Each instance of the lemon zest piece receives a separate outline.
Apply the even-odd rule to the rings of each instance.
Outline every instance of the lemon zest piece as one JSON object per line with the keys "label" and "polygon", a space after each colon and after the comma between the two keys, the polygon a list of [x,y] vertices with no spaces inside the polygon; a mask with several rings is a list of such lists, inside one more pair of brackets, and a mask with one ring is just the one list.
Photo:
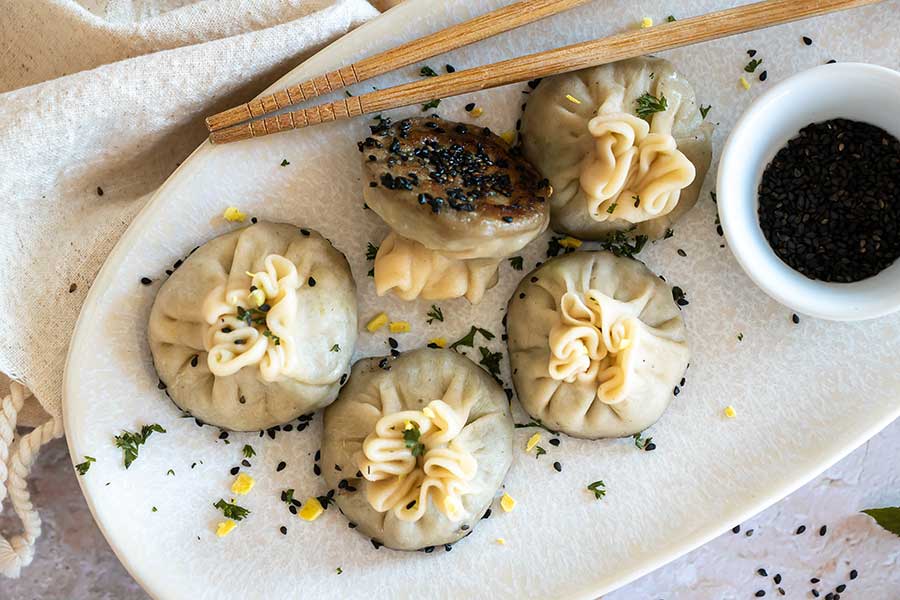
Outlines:
{"label": "lemon zest piece", "polygon": [[736,417],[736,412],[734,408],[734,407],[729,405],[725,408],[723,412],[726,417],[731,419]]}
{"label": "lemon zest piece", "polygon": [[232,494],[245,495],[251,491],[255,484],[254,478],[249,475],[241,472],[235,479],[231,487]]}
{"label": "lemon zest piece", "polygon": [[442,337],[437,337],[430,340],[429,339],[429,343],[434,345],[440,348],[444,348],[446,346],[447,342],[446,338]]}
{"label": "lemon zest piece", "polygon": [[510,496],[506,493],[504,493],[500,500],[500,504],[503,511],[508,513],[512,511],[516,505],[516,501]]}
{"label": "lemon zest piece", "polygon": [[383,312],[377,315],[370,320],[366,325],[366,329],[370,332],[374,332],[380,329],[385,326],[388,322],[388,316]]}
{"label": "lemon zest piece", "polygon": [[230,533],[236,526],[236,522],[232,520],[227,520],[217,524],[216,532],[216,536],[220,538],[224,537]]}
{"label": "lemon zest piece", "polygon": [[408,333],[411,329],[409,322],[405,321],[396,321],[390,323],[389,328],[390,333]]}
{"label": "lemon zest piece", "polygon": [[751,85],[746,78],[742,76],[739,81],[742,86],[745,90],[749,90],[751,89]]}
{"label": "lemon zest piece", "polygon": [[541,440],[541,433],[536,433],[530,437],[527,443],[525,448],[526,452],[530,452]]}
{"label": "lemon zest piece", "polygon": [[316,520],[325,511],[318,499],[314,497],[310,497],[298,512],[298,516],[303,519],[310,522]]}
{"label": "lemon zest piece", "polygon": [[223,216],[226,221],[233,222],[244,222],[246,218],[246,214],[242,212],[236,207],[230,206],[225,209]]}
{"label": "lemon zest piece", "polygon": [[559,240],[559,245],[565,248],[570,248],[575,249],[581,247],[583,243],[581,240],[568,236]]}

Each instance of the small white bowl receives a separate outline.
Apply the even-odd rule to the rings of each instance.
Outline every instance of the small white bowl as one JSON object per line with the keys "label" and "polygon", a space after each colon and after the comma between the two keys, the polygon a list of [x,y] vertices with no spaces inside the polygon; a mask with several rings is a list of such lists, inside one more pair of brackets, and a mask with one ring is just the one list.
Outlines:
{"label": "small white bowl", "polygon": [[738,122],[728,139],[720,160],[717,183],[718,210],[721,224],[731,250],[750,278],[772,298],[802,314],[837,321],[849,321],[876,318],[900,310],[900,259],[877,275],[854,283],[828,283],[810,279],[787,265],[773,251],[760,228],[758,216],[758,188],[765,170],[778,151],[806,125],[837,118],[844,118],[874,124],[900,139],[900,73],[883,67],[857,63],[840,63],[816,67],[785,80],[756,100]]}

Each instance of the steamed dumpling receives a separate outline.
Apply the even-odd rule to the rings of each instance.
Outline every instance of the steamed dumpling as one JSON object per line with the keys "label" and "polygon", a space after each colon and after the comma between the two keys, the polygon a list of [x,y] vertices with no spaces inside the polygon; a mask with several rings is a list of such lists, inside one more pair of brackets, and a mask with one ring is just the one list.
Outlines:
{"label": "steamed dumpling", "polygon": [[472,303],[480,302],[485,290],[496,284],[499,264],[505,257],[513,255],[545,230],[549,221],[549,185],[527,161],[510,153],[509,146],[489,129],[430,117],[403,120],[393,125],[386,119],[372,129],[374,134],[358,144],[363,157],[365,201],[393,230],[381,245],[375,259],[374,272],[376,292],[381,295],[391,292],[408,301],[420,297],[431,300],[465,297]]}
{"label": "steamed dumpling", "polygon": [[523,278],[508,306],[508,341],[514,385],[524,410],[548,427],[574,436],[592,439],[633,435],[655,423],[665,411],[687,367],[690,356],[685,325],[670,288],[640,262],[605,252],[578,252],[551,260]]}
{"label": "steamed dumpling", "polygon": [[544,79],[531,94],[521,122],[524,154],[550,181],[553,188],[551,219],[552,229],[584,239],[605,239],[625,230],[654,239],[662,238],[669,227],[695,204],[711,160],[711,125],[703,123],[692,86],[668,61],[654,58],[636,58]]}
{"label": "steamed dumpling", "polygon": [[288,225],[261,222],[211,240],[194,251],[160,288],[149,319],[149,339],[155,367],[172,400],[181,408],[207,423],[233,430],[259,430],[283,423],[333,402],[348,368],[357,337],[357,308],[354,282],[346,258],[317,232]]}
{"label": "steamed dumpling", "polygon": [[513,424],[506,395],[489,374],[463,356],[449,350],[418,349],[393,360],[374,358],[355,363],[349,380],[337,401],[325,410],[322,454],[323,474],[329,486],[338,490],[335,500],[340,509],[364,534],[394,549],[412,550],[454,542],[471,532],[489,506],[512,461]]}

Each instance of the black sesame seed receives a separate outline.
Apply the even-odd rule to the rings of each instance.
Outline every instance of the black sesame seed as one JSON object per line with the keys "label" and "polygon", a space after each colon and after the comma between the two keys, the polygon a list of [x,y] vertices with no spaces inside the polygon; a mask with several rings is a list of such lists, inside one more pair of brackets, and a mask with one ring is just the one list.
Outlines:
{"label": "black sesame seed", "polygon": [[793,313],[791,318],[794,324],[799,324],[800,320],[799,316],[795,313]]}
{"label": "black sesame seed", "polygon": [[850,580],[854,580],[858,577],[858,573],[856,569],[852,569],[849,574],[849,578]]}
{"label": "black sesame seed", "polygon": [[681,390],[679,390],[681,389],[677,386],[673,388],[673,394],[674,396],[678,396],[679,395]]}
{"label": "black sesame seed", "polygon": [[374,539],[372,539],[371,542],[374,547],[376,550],[380,548],[383,544],[380,542]]}
{"label": "black sesame seed", "polygon": [[243,459],[241,462],[241,465],[245,467],[249,468],[251,467],[251,463],[247,459]]}
{"label": "black sesame seed", "polygon": [[355,529],[357,526],[357,524],[353,522],[348,522],[348,528]]}
{"label": "black sesame seed", "polygon": [[826,64],[835,64],[838,62],[834,59],[831,59],[827,61]]}
{"label": "black sesame seed", "polygon": [[557,438],[553,438],[549,440],[549,442],[550,444],[557,447],[560,445],[560,440]]}
{"label": "black sesame seed", "polygon": [[511,223],[513,222],[513,218],[510,216],[505,216],[501,218],[506,223]]}
{"label": "black sesame seed", "polygon": [[826,600],[834,600],[834,593],[830,592],[826,594],[825,599]]}
{"label": "black sesame seed", "polygon": [[737,534],[741,531],[741,527],[742,526],[738,525],[731,529],[733,534]]}
{"label": "black sesame seed", "polygon": [[815,577],[810,579],[810,583],[815,584],[819,583],[820,581],[820,579]]}
{"label": "black sesame seed", "polygon": [[296,515],[297,513],[297,507],[292,504],[293,505],[289,506],[289,510],[292,514]]}
{"label": "black sesame seed", "polygon": [[256,224],[258,221],[257,217],[251,217],[251,222],[252,224]]}
{"label": "black sesame seed", "polygon": [[308,284],[310,287],[314,287],[316,285],[316,281],[313,277],[309,277],[308,280]]}
{"label": "black sesame seed", "polygon": [[756,56],[757,52],[755,49],[751,49],[747,50],[747,53],[750,58],[752,58]]}
{"label": "black sesame seed", "polygon": [[757,570],[757,574],[761,576],[765,577],[769,576],[766,570],[767,569],[761,568]]}
{"label": "black sesame seed", "polygon": [[782,576],[780,574],[776,574],[773,578],[774,583],[776,584],[780,584],[782,580]]}
{"label": "black sesame seed", "polygon": [[96,191],[98,196],[103,196],[104,192],[102,188],[99,186],[98,186]]}
{"label": "black sesame seed", "polygon": [[777,590],[780,595],[785,596],[786,594],[785,590],[781,587],[776,587]]}
{"label": "black sesame seed", "polygon": [[282,427],[282,429],[283,431],[288,432],[293,430],[293,425],[291,424],[287,424]]}
{"label": "black sesame seed", "polygon": [[450,552],[452,549],[452,545],[450,544],[445,544],[444,546],[445,552]]}
{"label": "black sesame seed", "polygon": [[768,75],[767,71],[763,71],[759,76],[759,80],[763,82],[767,80],[768,76]]}
{"label": "black sesame seed", "polygon": [[347,378],[347,374],[342,374],[339,384],[342,385],[346,382]]}
{"label": "black sesame seed", "polygon": [[679,248],[678,250],[677,248],[677,253],[679,256],[686,257],[687,255],[685,251],[683,249]]}
{"label": "black sesame seed", "polygon": [[147,277],[143,277],[140,279],[140,283],[143,285],[149,285],[153,282],[152,281],[150,278]]}
{"label": "black sesame seed", "polygon": [[562,467],[561,463],[557,461],[553,463],[553,467],[557,472],[561,472],[562,471]]}
{"label": "black sesame seed", "polygon": [[389,337],[388,340],[389,346],[394,349],[398,348],[398,343],[396,339],[392,337]]}
{"label": "black sesame seed", "polygon": [[314,456],[314,460],[317,462],[320,460],[321,456],[321,450],[317,450]]}
{"label": "black sesame seed", "polygon": [[424,547],[422,551],[425,553],[431,553],[434,551],[435,547],[433,546]]}
{"label": "black sesame seed", "polygon": [[483,515],[482,515],[481,519],[489,519],[492,513],[492,509],[490,508],[489,507]]}
{"label": "black sesame seed", "polygon": [[227,439],[229,436],[228,432],[227,431],[223,431],[219,433],[218,439],[223,440]]}
{"label": "black sesame seed", "polygon": [[838,584],[840,585],[836,586],[835,591],[838,593],[843,593],[846,589],[846,584]]}
{"label": "black sesame seed", "polygon": [[276,469],[276,471],[279,472],[285,469],[286,467],[286,463],[285,461],[281,461],[277,464]]}
{"label": "black sesame seed", "polygon": [[810,46],[813,44],[813,40],[811,38],[807,36],[803,36],[802,40],[803,42],[806,46]]}
{"label": "black sesame seed", "polygon": [[519,294],[519,299],[523,299],[527,296],[526,295],[524,292]]}
{"label": "black sesame seed", "polygon": [[827,527],[828,526],[824,525],[820,527],[819,531],[819,535],[821,536],[825,536],[827,532]]}
{"label": "black sesame seed", "polygon": [[466,112],[471,112],[475,107],[476,106],[475,103],[467,103],[464,108]]}
{"label": "black sesame seed", "polygon": [[306,229],[302,228],[301,227],[300,231],[303,236],[310,236],[310,231]]}
{"label": "black sesame seed", "polygon": [[192,367],[196,367],[198,366],[199,358],[196,354],[192,356],[190,363]]}
{"label": "black sesame seed", "polygon": [[315,475],[318,476],[322,475],[321,474],[321,469],[318,464],[314,464],[313,470]]}
{"label": "black sesame seed", "polygon": [[763,590],[759,590],[755,593],[755,597],[764,597],[766,594],[767,593]]}
{"label": "black sesame seed", "polygon": [[167,387],[165,383],[161,380],[159,380],[157,385],[158,389],[163,390],[165,390]]}
{"label": "black sesame seed", "polygon": [[649,443],[648,443],[644,446],[644,450],[648,452],[653,451],[657,448],[656,444],[652,442],[651,442]]}
{"label": "black sesame seed", "polygon": [[280,532],[284,535],[288,534],[287,533],[287,529],[285,526],[281,526],[279,529]]}
{"label": "black sesame seed", "polygon": [[240,469],[239,465],[234,467],[230,469],[230,474],[232,475],[236,475],[239,473]]}
{"label": "black sesame seed", "polygon": [[795,532],[795,535],[799,535],[804,533],[806,530],[806,526],[804,525],[802,525],[798,527]]}
{"label": "black sesame seed", "polygon": [[820,595],[820,593],[815,589],[811,589],[810,591],[813,597],[818,598]]}
{"label": "black sesame seed", "polygon": [[754,531],[754,529],[750,529],[745,532],[745,536],[747,537],[751,537],[753,535]]}
{"label": "black sesame seed", "polygon": [[449,73],[453,73],[456,71],[455,67],[449,64],[446,64],[445,67],[446,72]]}

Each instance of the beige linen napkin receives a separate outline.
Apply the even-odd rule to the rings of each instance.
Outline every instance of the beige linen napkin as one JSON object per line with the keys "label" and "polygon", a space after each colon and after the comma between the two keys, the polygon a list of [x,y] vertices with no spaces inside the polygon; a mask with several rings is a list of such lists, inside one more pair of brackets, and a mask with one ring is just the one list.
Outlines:
{"label": "beige linen napkin", "polygon": [[[88,287],[114,244],[150,195],[206,136],[202,117],[246,100],[317,50],[379,12],[364,0],[51,0],[13,0],[4,4],[0,28],[0,269],[0,371],[15,381],[0,401],[0,511],[8,492],[12,507],[23,521],[24,532],[7,540],[0,535],[0,573],[15,577],[33,558],[34,541],[40,534],[40,521],[31,504],[25,480],[42,444],[61,435],[61,382],[68,343]],[[19,413],[27,414],[32,433],[15,436]]]}

